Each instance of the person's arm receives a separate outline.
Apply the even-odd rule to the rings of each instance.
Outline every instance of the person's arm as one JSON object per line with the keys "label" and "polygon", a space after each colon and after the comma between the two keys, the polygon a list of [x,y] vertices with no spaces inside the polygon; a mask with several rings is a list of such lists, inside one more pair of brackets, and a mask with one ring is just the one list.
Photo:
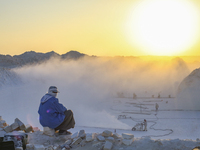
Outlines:
{"label": "person's arm", "polygon": [[54,106],[57,112],[62,113],[63,113],[68,109],[65,107],[60,103],[59,104],[57,97],[54,102]]}

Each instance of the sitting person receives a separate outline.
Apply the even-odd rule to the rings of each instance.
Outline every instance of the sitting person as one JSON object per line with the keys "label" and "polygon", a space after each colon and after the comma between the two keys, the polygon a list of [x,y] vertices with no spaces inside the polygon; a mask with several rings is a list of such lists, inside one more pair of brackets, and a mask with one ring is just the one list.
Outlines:
{"label": "sitting person", "polygon": [[72,133],[66,130],[69,130],[67,129],[74,128],[75,124],[75,121],[73,116],[73,112],[70,110],[69,110],[60,103],[56,97],[58,92],[57,87],[53,86],[50,86],[47,94],[44,95],[41,100],[38,112],[39,114],[39,118],[40,124],[44,127],[48,127],[54,129],[55,129],[55,131],[59,130],[59,134],[61,135],[65,135],[70,134]]}

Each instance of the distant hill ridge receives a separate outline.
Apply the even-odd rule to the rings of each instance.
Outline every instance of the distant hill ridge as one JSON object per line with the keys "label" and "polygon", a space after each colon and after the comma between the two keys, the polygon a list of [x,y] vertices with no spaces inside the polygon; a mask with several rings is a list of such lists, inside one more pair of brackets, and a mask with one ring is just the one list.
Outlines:
{"label": "distant hill ridge", "polygon": [[28,51],[22,54],[18,55],[11,56],[9,55],[0,55],[0,67],[7,67],[11,68],[19,66],[22,66],[26,64],[30,64],[39,63],[49,59],[53,57],[56,57],[62,59],[78,59],[85,56],[89,56],[88,55],[75,51],[71,50],[73,51],[70,51],[65,54],[60,55],[57,53],[53,51],[45,53],[43,53],[32,51]]}

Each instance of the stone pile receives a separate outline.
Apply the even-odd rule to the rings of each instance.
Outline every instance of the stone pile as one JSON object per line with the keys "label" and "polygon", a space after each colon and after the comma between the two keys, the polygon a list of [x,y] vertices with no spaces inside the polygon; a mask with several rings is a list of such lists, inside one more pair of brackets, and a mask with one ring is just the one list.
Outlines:
{"label": "stone pile", "polygon": [[[106,130],[101,133],[85,133],[85,131],[83,130],[79,130],[81,131],[75,133],[72,135],[66,135],[67,137],[66,141],[64,143],[57,145],[54,144],[56,143],[43,144],[37,145],[39,144],[27,144],[27,150],[66,150],[75,149],[79,147],[86,148],[88,144],[90,145],[96,150],[96,149],[101,150],[112,150],[116,149],[116,147],[123,147],[129,146],[133,143],[134,139],[134,134],[124,133],[121,135],[114,133],[110,132],[112,131]],[[58,138],[58,136],[53,137],[56,138]],[[58,135],[61,136],[65,136],[63,135]],[[53,138],[52,135],[51,138]]]}
{"label": "stone pile", "polygon": [[[81,130],[71,135],[58,135],[54,130],[47,127],[43,128],[43,131],[41,131],[36,127],[34,128],[30,125],[29,124],[25,126],[17,117],[14,122],[10,125],[7,124],[5,120],[4,121],[0,115],[0,136],[2,137],[8,133],[12,133],[14,131],[18,131],[26,133],[28,133],[28,140],[26,144],[26,150],[66,150],[75,149],[79,147],[86,148],[88,144],[96,150],[116,150],[116,148],[129,146],[133,143],[134,139],[134,134],[124,133],[121,135],[117,134],[119,133],[114,133],[108,130],[106,130],[101,133],[85,133],[85,130]],[[24,148],[21,147],[16,147],[16,150],[20,150]]]}
{"label": "stone pile", "polygon": [[28,123],[25,127],[24,123],[17,118],[13,121],[15,122],[10,125],[7,124],[5,120],[4,121],[0,115],[0,131],[5,131],[7,133],[14,131],[24,131],[25,133],[34,132],[34,130],[38,130],[38,128],[34,128],[30,125]]}

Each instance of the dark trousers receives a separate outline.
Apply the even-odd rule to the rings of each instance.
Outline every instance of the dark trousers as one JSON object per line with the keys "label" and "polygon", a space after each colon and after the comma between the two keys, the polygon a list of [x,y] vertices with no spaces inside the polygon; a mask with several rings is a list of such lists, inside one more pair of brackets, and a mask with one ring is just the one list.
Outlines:
{"label": "dark trousers", "polygon": [[56,126],[55,130],[67,130],[71,128],[74,128],[75,124],[75,121],[73,116],[73,112],[71,110],[67,110],[64,112],[65,116],[64,120],[57,128]]}

